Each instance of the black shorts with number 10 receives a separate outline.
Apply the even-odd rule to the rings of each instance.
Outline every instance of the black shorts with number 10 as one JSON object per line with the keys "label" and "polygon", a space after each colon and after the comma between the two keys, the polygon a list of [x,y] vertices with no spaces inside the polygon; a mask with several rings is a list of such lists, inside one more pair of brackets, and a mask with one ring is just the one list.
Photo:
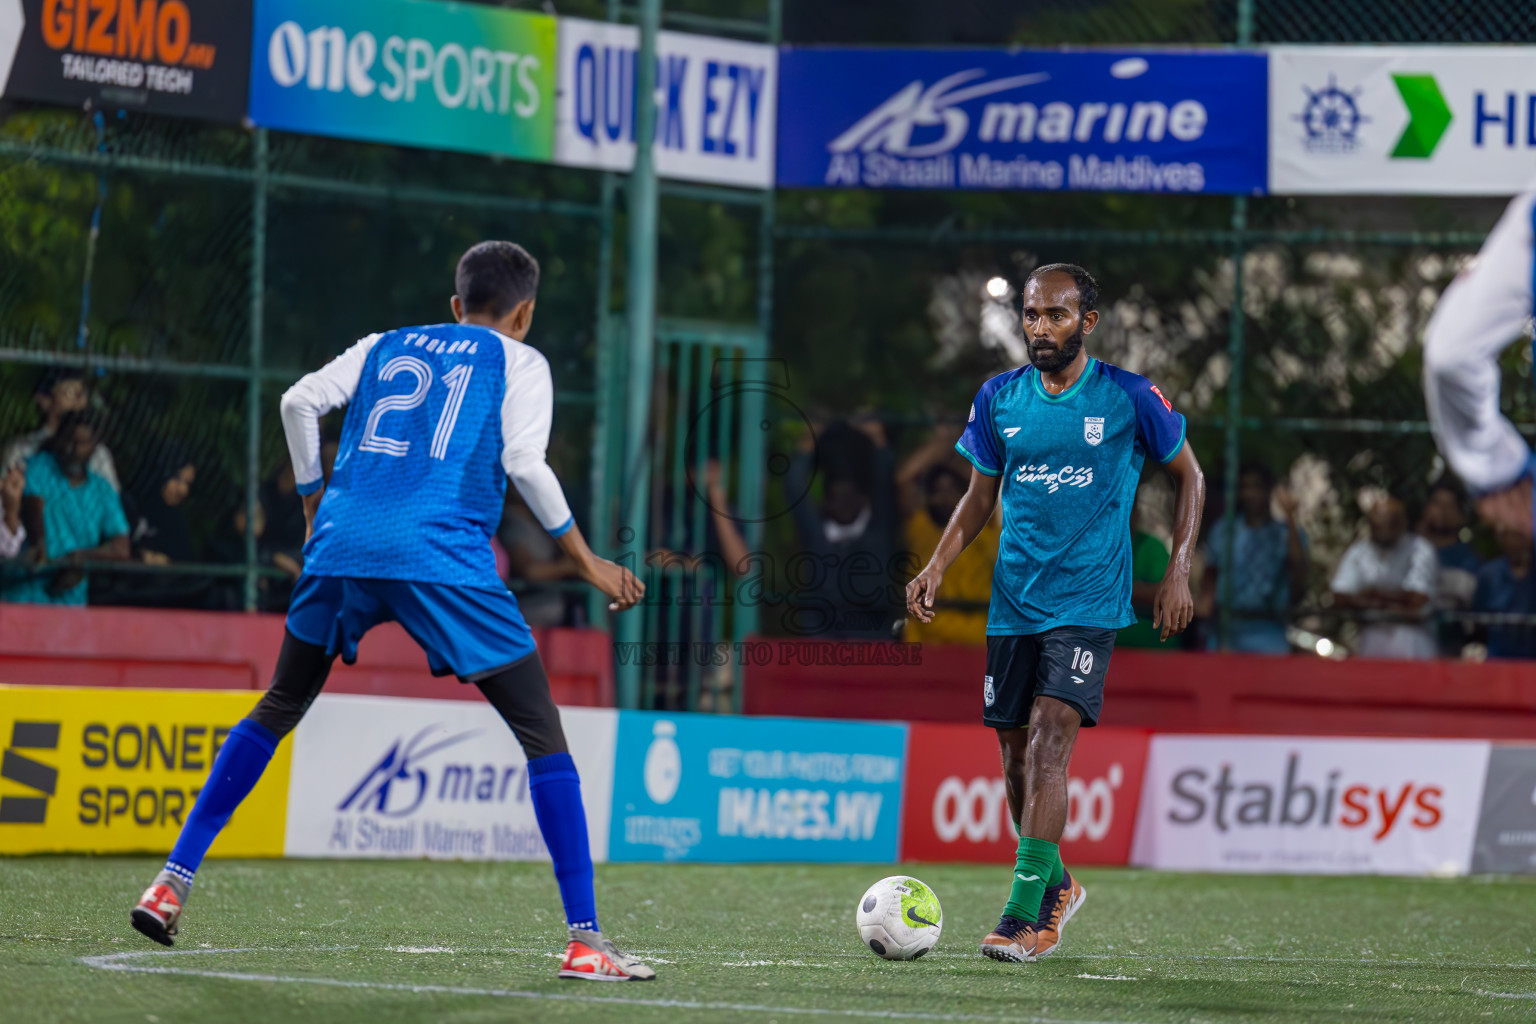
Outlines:
{"label": "black shorts with number 10", "polygon": [[1079,626],[1062,626],[1032,635],[988,635],[983,718],[986,725],[996,728],[1027,728],[1035,697],[1050,696],[1071,706],[1081,714],[1083,728],[1096,725],[1102,708],[1104,681],[1116,634],[1113,629]]}

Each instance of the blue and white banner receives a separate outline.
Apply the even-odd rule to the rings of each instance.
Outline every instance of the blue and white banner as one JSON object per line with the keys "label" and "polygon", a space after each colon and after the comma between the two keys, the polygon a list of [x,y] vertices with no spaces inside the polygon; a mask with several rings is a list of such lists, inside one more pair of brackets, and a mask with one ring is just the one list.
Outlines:
{"label": "blue and white banner", "polygon": [[621,712],[614,763],[625,767],[614,776],[612,825],[609,834],[610,861],[707,861],[890,862],[897,857],[907,727],[903,724],[873,724],[812,720]]}
{"label": "blue and white banner", "polygon": [[780,55],[780,118],[777,179],[780,186],[1258,194],[1266,187],[1267,73],[1264,55],[1228,52],[826,49],[783,49]]}
{"label": "blue and white banner", "polygon": [[[658,173],[665,178],[767,189],[773,186],[778,53],[773,47],[719,38],[662,31],[657,41],[657,124],[653,151]],[[634,163],[634,99],[638,31],[636,27],[562,17],[560,21],[555,154],[556,163],[628,172]]]}

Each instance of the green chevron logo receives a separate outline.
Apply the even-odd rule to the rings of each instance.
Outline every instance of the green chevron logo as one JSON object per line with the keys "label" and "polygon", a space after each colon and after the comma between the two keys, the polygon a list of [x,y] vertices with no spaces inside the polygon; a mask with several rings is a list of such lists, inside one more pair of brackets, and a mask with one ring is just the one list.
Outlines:
{"label": "green chevron logo", "polygon": [[1432,74],[1392,74],[1392,78],[1409,114],[1410,119],[1391,154],[1392,158],[1426,159],[1430,157],[1452,120],[1452,113]]}

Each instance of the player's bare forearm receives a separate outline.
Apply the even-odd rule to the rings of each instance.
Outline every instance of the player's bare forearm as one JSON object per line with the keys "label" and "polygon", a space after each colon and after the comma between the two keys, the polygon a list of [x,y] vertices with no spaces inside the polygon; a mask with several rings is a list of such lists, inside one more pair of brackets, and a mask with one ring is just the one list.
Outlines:
{"label": "player's bare forearm", "polygon": [[1533,531],[1533,490],[1531,476],[1524,476],[1509,487],[1485,494],[1477,500],[1477,510],[1481,519],[1496,529],[1505,529],[1529,536]]}
{"label": "player's bare forearm", "polygon": [[313,534],[315,520],[318,509],[325,490],[323,482],[318,490],[302,496],[302,503],[306,526],[305,540],[306,544]]}
{"label": "player's bare forearm", "polygon": [[574,525],[557,539],[557,543],[574,565],[579,576],[610,598],[609,611],[624,611],[640,602],[645,592],[645,585],[626,568],[595,554],[585,540],[578,526]]}
{"label": "player's bare forearm", "polygon": [[934,602],[944,573],[965,548],[982,532],[995,509],[1001,477],[989,476],[973,468],[969,486],[953,513],[928,564],[907,586],[908,613],[923,623],[932,622]]}
{"label": "player's bare forearm", "polygon": [[1167,467],[1176,484],[1176,505],[1173,544],[1168,567],[1153,603],[1153,624],[1163,639],[1183,631],[1193,619],[1194,605],[1188,581],[1205,500],[1205,483],[1202,471],[1190,445],[1186,442]]}

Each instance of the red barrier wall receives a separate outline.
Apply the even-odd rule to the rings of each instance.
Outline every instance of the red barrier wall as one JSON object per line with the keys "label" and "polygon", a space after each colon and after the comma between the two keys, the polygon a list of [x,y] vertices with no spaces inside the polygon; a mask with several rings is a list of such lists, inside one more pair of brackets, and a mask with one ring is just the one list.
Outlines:
{"label": "red barrier wall", "polygon": [[[283,635],[283,616],[103,608],[77,608],[0,604],[0,683],[123,687],[265,689],[269,683]],[[479,699],[478,690],[461,685],[453,677],[433,678],[423,652],[396,623],[374,628],[360,645],[357,664],[347,667],[338,660],[326,685],[327,692],[451,699]],[[607,634],[597,630],[543,629],[534,631],[557,703],[578,706],[613,706],[612,662]]]}
{"label": "red barrier wall", "polygon": [[[1536,663],[1509,661],[1474,663],[1455,661],[1408,662],[1122,650],[1114,652],[1108,676],[1102,724],[1164,731],[1330,735],[1375,735],[1521,739],[1536,739]],[[842,718],[980,722],[985,651],[976,647],[923,647],[920,665],[848,666],[800,664],[810,647],[769,640],[776,647],[770,664],[746,668],[745,712]]]}

